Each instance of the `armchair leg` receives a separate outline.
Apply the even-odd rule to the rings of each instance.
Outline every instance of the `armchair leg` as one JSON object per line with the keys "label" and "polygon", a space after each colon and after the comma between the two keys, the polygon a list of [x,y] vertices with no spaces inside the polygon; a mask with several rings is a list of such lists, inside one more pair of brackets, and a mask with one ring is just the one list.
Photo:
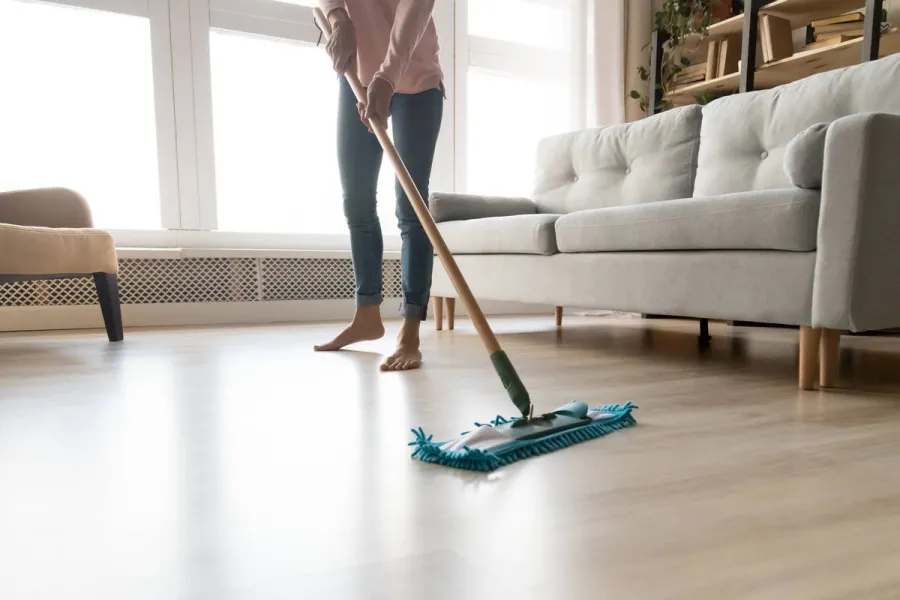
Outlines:
{"label": "armchair leg", "polygon": [[820,342],[819,359],[819,383],[821,389],[836,387],[839,377],[840,359],[840,343],[842,334],[841,330],[823,329]]}
{"label": "armchair leg", "polygon": [[446,302],[447,316],[448,330],[453,331],[455,328],[455,316],[456,298],[447,297]]}
{"label": "armchair leg", "polygon": [[709,323],[708,319],[702,318],[699,321],[700,328],[699,341],[701,348],[706,348],[710,346],[711,338],[709,332]]}
{"label": "armchair leg", "polygon": [[105,273],[94,273],[93,276],[109,342],[119,342],[124,339],[122,315],[118,288],[117,275]]}
{"label": "armchair leg", "polygon": [[555,306],[555,324],[558,329],[562,326],[563,314],[563,306]]}
{"label": "armchair leg", "polygon": [[820,342],[822,330],[809,327],[800,327],[799,386],[802,390],[810,390],[814,389],[819,359]]}
{"label": "armchair leg", "polygon": [[435,319],[435,326],[437,331],[441,331],[443,328],[443,297],[434,296],[433,300]]}

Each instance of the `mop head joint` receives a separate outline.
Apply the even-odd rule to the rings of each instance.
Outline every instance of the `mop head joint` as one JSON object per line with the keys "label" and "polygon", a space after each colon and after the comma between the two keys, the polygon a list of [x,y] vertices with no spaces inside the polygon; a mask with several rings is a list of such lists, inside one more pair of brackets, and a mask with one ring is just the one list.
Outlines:
{"label": "mop head joint", "polygon": [[[526,427],[516,427],[522,423],[522,418],[507,418],[500,416],[485,424],[475,422],[475,429],[465,432],[455,439],[444,442],[437,442],[421,428],[413,429],[414,439],[409,445],[415,448],[412,457],[426,463],[467,470],[488,472],[517,461],[552,452],[580,443],[595,439],[636,424],[632,411],[638,407],[630,402],[623,405],[608,405],[590,409],[582,402],[572,402],[548,414],[536,419],[534,425],[526,423]],[[526,436],[513,430],[526,428],[530,431]],[[540,433],[541,426],[547,430],[545,434]]]}

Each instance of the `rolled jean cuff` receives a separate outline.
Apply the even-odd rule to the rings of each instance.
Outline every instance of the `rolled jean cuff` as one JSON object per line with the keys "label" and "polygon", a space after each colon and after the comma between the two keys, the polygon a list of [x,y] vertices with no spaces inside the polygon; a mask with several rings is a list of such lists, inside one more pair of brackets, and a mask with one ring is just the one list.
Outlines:
{"label": "rolled jean cuff", "polygon": [[356,302],[358,306],[373,306],[382,304],[383,298],[381,294],[371,295],[362,295],[358,294],[356,298]]}
{"label": "rolled jean cuff", "polygon": [[402,300],[399,311],[401,316],[406,319],[424,321],[427,317],[427,305],[420,305],[408,303]]}

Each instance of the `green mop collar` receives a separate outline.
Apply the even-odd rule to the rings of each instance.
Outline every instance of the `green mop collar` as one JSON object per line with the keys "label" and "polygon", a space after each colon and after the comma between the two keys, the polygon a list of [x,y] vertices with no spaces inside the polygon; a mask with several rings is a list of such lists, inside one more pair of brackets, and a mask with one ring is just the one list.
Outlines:
{"label": "green mop collar", "polygon": [[[411,430],[415,439],[407,445],[415,448],[412,457],[424,462],[454,468],[484,472],[489,472],[517,461],[562,449],[572,445],[601,437],[618,430],[630,427],[637,424],[631,412],[638,407],[629,401],[624,405],[608,405],[591,409],[589,413],[604,413],[587,425],[535,439],[525,440],[513,440],[501,446],[487,450],[465,446],[461,449],[453,450],[442,449],[446,442],[435,442],[432,435],[428,435],[420,428]],[[499,416],[487,424],[475,423],[475,427],[496,427],[520,420],[520,418],[506,418]]]}

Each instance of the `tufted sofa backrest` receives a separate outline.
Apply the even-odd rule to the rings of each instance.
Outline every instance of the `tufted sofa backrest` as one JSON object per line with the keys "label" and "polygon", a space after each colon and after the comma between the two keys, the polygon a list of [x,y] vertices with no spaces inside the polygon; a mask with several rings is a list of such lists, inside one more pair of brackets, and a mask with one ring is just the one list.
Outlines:
{"label": "tufted sofa backrest", "polygon": [[692,195],[700,137],[702,110],[698,105],[673,109],[636,122],[568,133],[544,139],[539,143],[534,191],[532,197],[541,212],[563,214],[581,210],[685,198]]}
{"label": "tufted sofa backrest", "polygon": [[783,167],[786,146],[800,132],[816,123],[827,123],[851,114],[867,112],[900,113],[900,55],[893,55],[876,61],[819,74],[769,90],[733,95],[714,101],[704,108],[700,149],[694,196],[708,196],[727,193],[792,187]]}

